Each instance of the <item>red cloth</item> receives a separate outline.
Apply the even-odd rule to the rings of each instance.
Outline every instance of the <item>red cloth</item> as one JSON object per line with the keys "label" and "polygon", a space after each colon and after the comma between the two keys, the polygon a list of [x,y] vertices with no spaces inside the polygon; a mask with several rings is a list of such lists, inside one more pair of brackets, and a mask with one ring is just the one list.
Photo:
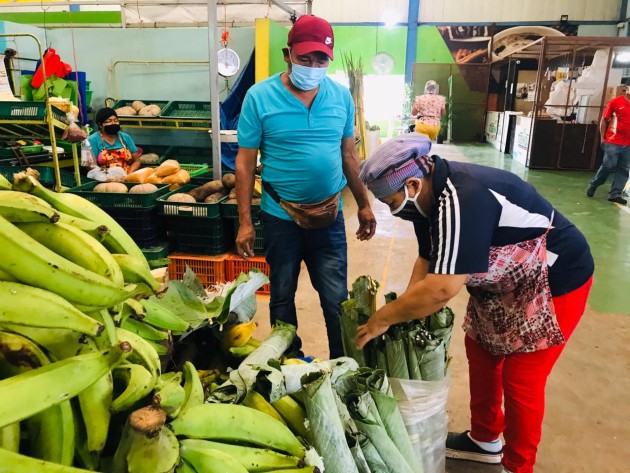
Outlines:
{"label": "red cloth", "polygon": [[602,116],[603,118],[611,120],[605,135],[604,142],[624,146],[630,146],[630,100],[624,95],[616,97],[609,102]]}
{"label": "red cloth", "polygon": [[35,73],[31,82],[31,86],[35,89],[37,89],[43,84],[45,80],[52,75],[54,75],[58,78],[63,78],[72,71],[72,67],[69,64],[62,62],[60,57],[53,48],[49,48],[44,55],[44,65],[46,72],[46,78],[44,78],[42,65],[40,64]]}
{"label": "red cloth", "polygon": [[[555,346],[542,350],[529,353],[519,353],[503,356],[492,355],[472,339],[466,335],[465,344],[469,367],[470,385],[471,435],[476,441],[491,442],[503,434],[505,441],[502,464],[511,473],[533,473],[538,445],[540,441],[545,405],[545,388],[547,379],[565,344]],[[556,316],[565,340],[569,339],[584,312],[593,279],[592,276],[583,286],[567,294],[553,298]],[[503,396],[505,399],[505,414],[502,409]]]}

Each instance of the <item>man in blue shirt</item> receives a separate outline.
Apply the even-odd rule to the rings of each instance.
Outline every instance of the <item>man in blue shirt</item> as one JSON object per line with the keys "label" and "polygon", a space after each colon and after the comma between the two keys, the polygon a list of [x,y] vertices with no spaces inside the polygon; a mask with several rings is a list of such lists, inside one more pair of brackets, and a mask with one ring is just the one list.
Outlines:
{"label": "man in blue shirt", "polygon": [[[323,19],[305,14],[297,20],[288,36],[288,47],[282,50],[289,70],[252,86],[245,97],[238,125],[239,151],[236,158],[236,185],[240,226],[236,242],[238,254],[246,258],[254,254],[253,247],[255,236],[251,213],[251,202],[257,156],[260,149],[263,181],[283,200],[294,203],[307,204],[317,203],[337,194],[348,185],[358,205],[359,229],[356,234],[360,240],[368,240],[375,234],[376,222],[370,207],[366,189],[358,178],[358,163],[354,142],[354,105],[349,91],[326,76],[329,60],[333,59],[334,36],[331,26]],[[271,323],[277,320],[297,325],[296,309],[294,300],[301,262],[305,262],[314,288],[318,291],[328,334],[330,358],[343,356],[339,321],[340,305],[347,297],[347,247],[341,201],[336,220],[324,228],[306,229],[296,224],[269,192],[263,192],[261,219],[263,223],[266,255],[270,270],[271,293],[270,304]],[[297,336],[291,349],[300,354],[301,342]]]}

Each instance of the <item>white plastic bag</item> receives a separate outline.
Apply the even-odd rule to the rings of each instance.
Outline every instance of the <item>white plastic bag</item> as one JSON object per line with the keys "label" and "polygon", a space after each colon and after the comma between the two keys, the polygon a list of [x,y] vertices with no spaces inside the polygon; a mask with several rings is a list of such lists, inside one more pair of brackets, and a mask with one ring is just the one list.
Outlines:
{"label": "white plastic bag", "polygon": [[443,381],[424,381],[390,378],[390,382],[394,396],[397,400],[399,409],[404,421],[416,454],[424,469],[424,473],[445,473],[445,445],[448,432],[448,417],[446,407],[450,385],[450,376],[447,375]]}

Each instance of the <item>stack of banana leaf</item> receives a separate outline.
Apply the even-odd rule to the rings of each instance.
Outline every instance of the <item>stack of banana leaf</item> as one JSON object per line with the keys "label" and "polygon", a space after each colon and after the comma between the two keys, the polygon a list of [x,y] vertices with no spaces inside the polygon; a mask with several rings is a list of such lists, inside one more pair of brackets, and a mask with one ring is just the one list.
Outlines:
{"label": "stack of banana leaf", "polygon": [[[380,284],[368,276],[361,276],[353,284],[349,299],[342,304],[341,324],[344,349],[346,355],[357,360],[360,366],[382,369],[391,378],[433,381],[444,380],[449,359],[448,352],[454,320],[454,315],[451,309],[446,307],[423,319],[392,325],[387,332],[371,341],[361,350],[357,349],[353,340],[358,326],[365,324],[376,309],[376,295]],[[390,293],[385,296],[386,303],[396,299],[396,293]]]}

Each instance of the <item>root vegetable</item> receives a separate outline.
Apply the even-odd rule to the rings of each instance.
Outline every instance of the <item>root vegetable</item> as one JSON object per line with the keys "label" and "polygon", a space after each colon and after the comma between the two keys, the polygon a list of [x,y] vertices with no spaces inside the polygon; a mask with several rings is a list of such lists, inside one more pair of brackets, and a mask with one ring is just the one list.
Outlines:
{"label": "root vegetable", "polygon": [[189,194],[194,197],[197,202],[204,202],[205,198],[215,193],[220,192],[224,192],[225,190],[224,186],[221,180],[214,180],[200,186],[189,191]]}

